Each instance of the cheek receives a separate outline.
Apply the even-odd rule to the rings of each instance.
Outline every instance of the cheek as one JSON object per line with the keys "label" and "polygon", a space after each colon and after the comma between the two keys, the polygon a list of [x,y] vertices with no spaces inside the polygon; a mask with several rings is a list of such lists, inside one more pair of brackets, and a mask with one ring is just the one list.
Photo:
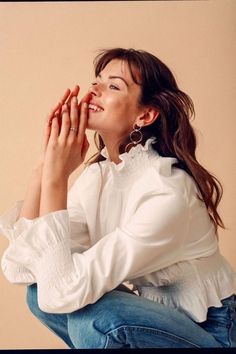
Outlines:
{"label": "cheek", "polygon": [[110,114],[114,117],[116,116],[117,118],[121,116],[125,116],[127,118],[133,117],[134,108],[131,102],[123,98],[118,100],[110,98],[108,102],[107,101],[107,105],[109,113]]}
{"label": "cheek", "polygon": [[124,100],[116,97],[110,97],[112,96],[108,97],[107,98],[105,103],[105,107],[110,111],[112,111],[113,109],[114,112],[120,109],[124,106]]}
{"label": "cheek", "polygon": [[127,129],[127,114],[128,104],[122,99],[118,99],[120,100],[109,98],[109,101],[106,102],[106,113],[104,116],[106,123],[107,127],[115,129],[118,133],[122,132]]}

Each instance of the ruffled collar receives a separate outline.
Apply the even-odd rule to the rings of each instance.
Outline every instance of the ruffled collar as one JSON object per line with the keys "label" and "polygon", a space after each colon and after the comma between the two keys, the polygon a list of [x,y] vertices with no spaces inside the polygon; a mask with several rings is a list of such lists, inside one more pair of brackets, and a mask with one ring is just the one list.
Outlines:
{"label": "ruffled collar", "polygon": [[132,159],[139,154],[141,154],[144,152],[152,152],[153,150],[156,151],[150,145],[156,142],[156,137],[152,137],[146,140],[144,147],[141,143],[140,143],[135,146],[134,146],[127,152],[125,152],[119,155],[119,157],[122,161],[120,163],[116,164],[110,160],[106,146],[101,150],[100,154],[108,160],[114,165],[117,167],[117,170],[121,170],[125,164],[125,162],[132,158]]}
{"label": "ruffled collar", "polygon": [[133,180],[134,176],[136,176],[144,171],[148,164],[150,164],[150,160],[154,158],[160,157],[156,150],[152,146],[156,141],[156,137],[151,137],[145,142],[145,146],[140,143],[133,147],[127,152],[125,152],[119,155],[121,162],[117,164],[110,160],[106,146],[103,148],[100,153],[106,159],[105,163],[107,167],[111,172],[117,186],[121,186],[123,184],[127,185],[128,182]]}

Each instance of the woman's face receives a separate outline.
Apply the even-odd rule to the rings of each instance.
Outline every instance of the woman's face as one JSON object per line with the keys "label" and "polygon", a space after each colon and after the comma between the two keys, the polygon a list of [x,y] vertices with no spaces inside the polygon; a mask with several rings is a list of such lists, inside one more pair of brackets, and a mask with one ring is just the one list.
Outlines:
{"label": "woman's face", "polygon": [[141,87],[134,82],[130,73],[128,65],[125,61],[115,59],[109,62],[96,78],[90,89],[92,96],[89,106],[88,122],[87,129],[96,130],[101,136],[106,135],[112,136],[115,138],[121,138],[133,130],[133,125],[136,119],[141,113],[141,107],[137,104],[141,93]]}

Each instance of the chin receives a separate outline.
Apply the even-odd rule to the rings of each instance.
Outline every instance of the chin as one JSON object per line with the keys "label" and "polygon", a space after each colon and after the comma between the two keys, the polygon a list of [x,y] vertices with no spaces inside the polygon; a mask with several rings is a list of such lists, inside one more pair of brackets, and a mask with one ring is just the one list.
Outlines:
{"label": "chin", "polygon": [[87,122],[87,126],[86,129],[96,131],[96,130],[100,130],[101,128],[102,122],[100,121],[99,123],[101,124],[98,124],[98,120],[92,119],[89,118]]}

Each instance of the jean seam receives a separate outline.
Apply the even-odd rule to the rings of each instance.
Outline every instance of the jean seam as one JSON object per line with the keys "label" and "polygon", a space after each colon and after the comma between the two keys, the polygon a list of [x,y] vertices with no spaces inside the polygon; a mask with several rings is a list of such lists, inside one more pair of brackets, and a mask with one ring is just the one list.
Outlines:
{"label": "jean seam", "polygon": [[151,327],[136,326],[128,325],[122,325],[118,327],[105,333],[104,333],[107,337],[107,339],[105,345],[105,349],[110,336],[113,335],[111,334],[121,329],[134,329],[139,330],[145,332],[151,331],[157,333],[164,334],[165,336],[173,339],[173,338],[181,340],[183,342],[190,344],[195,347],[198,348],[202,348],[197,345],[183,338],[165,331]]}

